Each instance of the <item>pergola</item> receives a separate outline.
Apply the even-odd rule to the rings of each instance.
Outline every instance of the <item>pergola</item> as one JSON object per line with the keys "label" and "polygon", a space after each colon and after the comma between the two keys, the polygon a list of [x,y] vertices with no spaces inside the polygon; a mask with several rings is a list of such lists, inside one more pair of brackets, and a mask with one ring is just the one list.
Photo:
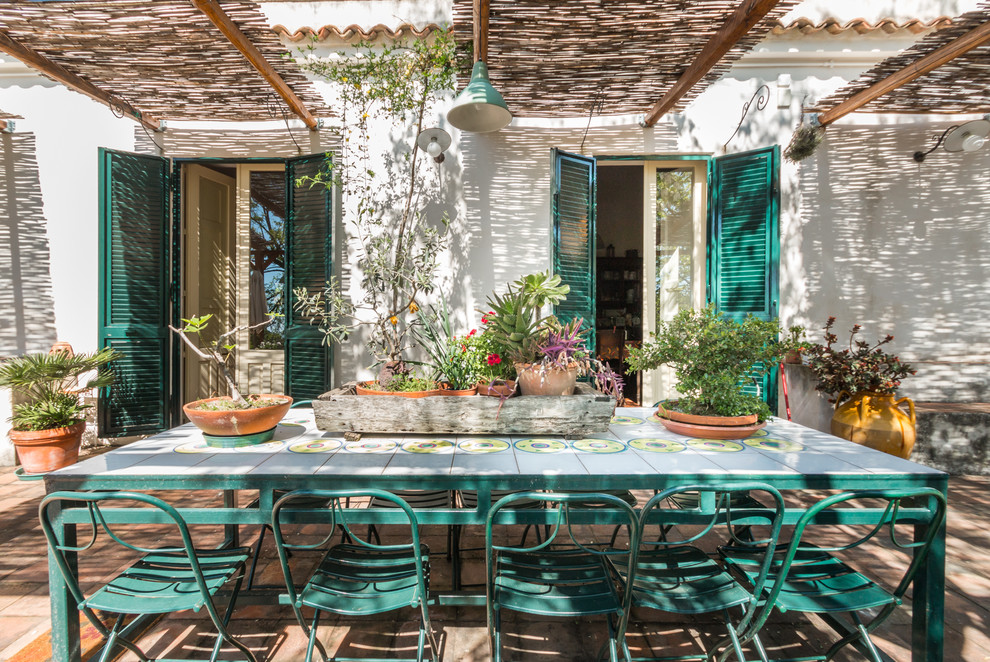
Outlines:
{"label": "pergola", "polygon": [[[928,22],[862,21],[782,24],[780,20],[799,0],[656,0],[647,4],[638,0],[573,0],[563,5],[537,0],[454,0],[452,29],[464,53],[488,62],[492,83],[501,91],[513,113],[519,116],[582,116],[596,111],[602,114],[642,114],[645,126],[654,125],[665,113],[681,110],[762,39],[788,30],[813,31],[935,30],[914,47],[886,61],[818,105],[823,125],[859,108],[877,112],[969,112],[988,109],[990,92],[985,84],[990,33],[990,4],[954,20],[944,16]],[[345,41],[422,36],[444,28],[434,25],[298,28],[270,27],[257,2],[222,0],[80,0],[72,2],[25,2],[0,0],[0,50],[14,56],[43,74],[157,130],[163,120],[256,120],[272,118],[273,100],[314,129],[331,111],[282,43],[332,37]],[[465,57],[462,80],[467,81],[472,57]]]}
{"label": "pergola", "polygon": [[820,112],[820,122],[826,126],[852,111],[883,113],[926,113],[945,114],[990,112],[990,2],[984,0],[978,9],[958,17],[950,26],[932,33],[898,55],[890,57],[820,102],[813,110]]}

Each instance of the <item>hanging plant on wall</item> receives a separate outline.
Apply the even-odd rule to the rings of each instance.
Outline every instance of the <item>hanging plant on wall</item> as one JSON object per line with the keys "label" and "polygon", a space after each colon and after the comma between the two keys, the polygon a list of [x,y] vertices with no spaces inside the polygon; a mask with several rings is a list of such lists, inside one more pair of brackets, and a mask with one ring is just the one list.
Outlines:
{"label": "hanging plant on wall", "polygon": [[812,156],[825,137],[826,127],[819,124],[816,119],[809,121],[802,120],[794,133],[790,142],[784,152],[785,159],[795,163]]}
{"label": "hanging plant on wall", "polygon": [[[295,308],[321,327],[327,342],[342,342],[359,327],[367,328],[366,344],[380,368],[379,377],[382,383],[410,373],[402,354],[410,347],[408,334],[421,301],[435,289],[438,259],[450,246],[447,217],[429,219],[424,209],[439,200],[426,186],[429,172],[420,167],[416,139],[441,96],[453,90],[456,67],[455,45],[450,32],[438,32],[426,38],[382,46],[362,43],[351,53],[337,53],[327,59],[301,61],[301,67],[333,84],[338,97],[341,122],[342,151],[337,162],[329,162],[326,175],[301,180],[303,184],[340,188],[344,203],[344,224],[348,232],[348,250],[356,251],[362,291],[359,301],[350,301],[337,280],[331,280],[322,291],[294,290]],[[374,149],[373,136],[378,140],[385,125],[392,136],[380,154]]]}

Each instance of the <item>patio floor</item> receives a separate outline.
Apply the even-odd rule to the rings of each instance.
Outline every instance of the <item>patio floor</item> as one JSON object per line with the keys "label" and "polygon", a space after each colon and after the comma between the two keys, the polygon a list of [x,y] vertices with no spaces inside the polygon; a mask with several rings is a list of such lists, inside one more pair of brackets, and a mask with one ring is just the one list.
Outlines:
{"label": "patio floor", "polygon": [[[37,506],[44,489],[42,481],[20,482],[10,469],[0,474],[0,509],[5,515],[0,538],[0,661],[41,662],[50,658],[47,565],[44,542],[37,520]],[[990,519],[990,479],[983,477],[956,477],[950,482],[950,496],[946,607],[946,661],[987,662],[990,658]],[[601,620],[517,618],[507,617],[506,659],[521,662],[541,660],[593,661],[605,634]],[[321,628],[321,637],[330,652],[354,657],[415,656],[417,616],[409,609],[393,619],[329,618]],[[231,629],[265,661],[301,661],[306,643],[288,608],[246,605],[237,609]],[[647,611],[634,613],[629,640],[635,654],[683,655],[697,652],[721,632],[717,622],[709,619],[664,617]],[[489,660],[484,608],[449,607],[431,609],[445,661],[472,662]],[[150,655],[182,659],[208,656],[212,631],[206,614],[185,614],[158,622],[140,642]],[[824,650],[833,638],[823,622],[797,614],[776,615],[764,630],[764,641],[776,657],[791,657]],[[910,607],[898,611],[874,638],[880,648],[897,660],[910,660]],[[436,587],[450,586],[449,565],[444,559],[445,531],[442,527],[425,527],[426,541],[435,553],[432,580]],[[874,547],[858,560],[871,575],[884,578],[902,566],[904,556]],[[281,582],[281,575],[269,538],[262,556],[257,584]],[[464,582],[480,581],[484,571],[480,551],[466,551]],[[90,579],[119,570],[123,557],[103,557]],[[163,496],[172,503],[213,497],[171,493]],[[98,641],[93,632],[84,630],[83,654]],[[466,535],[462,547],[477,547],[482,541],[476,532]],[[836,659],[860,659],[856,653],[848,652]],[[246,532],[246,543],[253,543],[255,532]],[[129,653],[122,660],[137,659]]]}

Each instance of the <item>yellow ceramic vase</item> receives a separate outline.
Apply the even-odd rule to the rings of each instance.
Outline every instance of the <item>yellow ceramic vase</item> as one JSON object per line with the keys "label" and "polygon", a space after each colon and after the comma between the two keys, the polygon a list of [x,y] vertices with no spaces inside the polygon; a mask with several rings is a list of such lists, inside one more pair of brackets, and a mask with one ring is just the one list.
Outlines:
{"label": "yellow ceramic vase", "polygon": [[[916,420],[914,402],[908,398],[894,399],[894,395],[864,391],[851,395],[843,390],[837,397],[835,410],[831,423],[832,434],[854,442],[908,460],[916,440]],[[900,407],[904,402],[907,406],[907,412]]]}

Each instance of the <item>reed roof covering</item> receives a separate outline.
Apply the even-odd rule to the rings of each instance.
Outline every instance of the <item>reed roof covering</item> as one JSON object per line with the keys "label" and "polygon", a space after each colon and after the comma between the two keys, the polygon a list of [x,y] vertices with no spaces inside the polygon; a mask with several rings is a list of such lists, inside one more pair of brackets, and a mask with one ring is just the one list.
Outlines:
{"label": "reed roof covering", "polygon": [[[932,113],[945,114],[990,112],[990,42],[986,42],[926,74],[884,95],[862,107],[856,112],[893,113]],[[813,110],[824,111],[874,84],[882,81],[934,51],[990,20],[990,1],[984,1],[975,11],[964,14],[954,20],[952,25],[934,32],[901,53],[886,59],[858,78],[818,103]]]}
{"label": "reed roof covering", "polygon": [[[646,113],[689,67],[703,47],[740,5],[740,0],[607,0],[572,0],[566,3],[549,3],[544,0],[491,0],[487,62],[492,83],[501,93],[515,116],[571,116],[587,114],[600,94],[603,114]],[[731,64],[769,34],[781,17],[795,5],[798,0],[783,0],[725,55],[723,59],[674,108],[681,109],[726,71]],[[458,43],[466,50],[472,42],[473,0],[453,0],[453,26]],[[468,56],[460,79],[464,85],[469,80],[471,61]]]}
{"label": "reed roof covering", "polygon": [[[184,0],[79,0],[71,2],[25,2],[21,0],[0,0],[0,28],[15,40],[144,112],[157,118],[185,120],[270,120],[269,101],[276,98],[271,87],[203,13]],[[256,3],[221,0],[222,9],[259,50],[315,116],[330,114],[319,94],[297,66],[285,56],[286,50]]]}
{"label": "reed roof covering", "polygon": [[14,114],[9,113],[4,111],[0,108],[0,120],[11,119],[21,119],[21,116]]}

